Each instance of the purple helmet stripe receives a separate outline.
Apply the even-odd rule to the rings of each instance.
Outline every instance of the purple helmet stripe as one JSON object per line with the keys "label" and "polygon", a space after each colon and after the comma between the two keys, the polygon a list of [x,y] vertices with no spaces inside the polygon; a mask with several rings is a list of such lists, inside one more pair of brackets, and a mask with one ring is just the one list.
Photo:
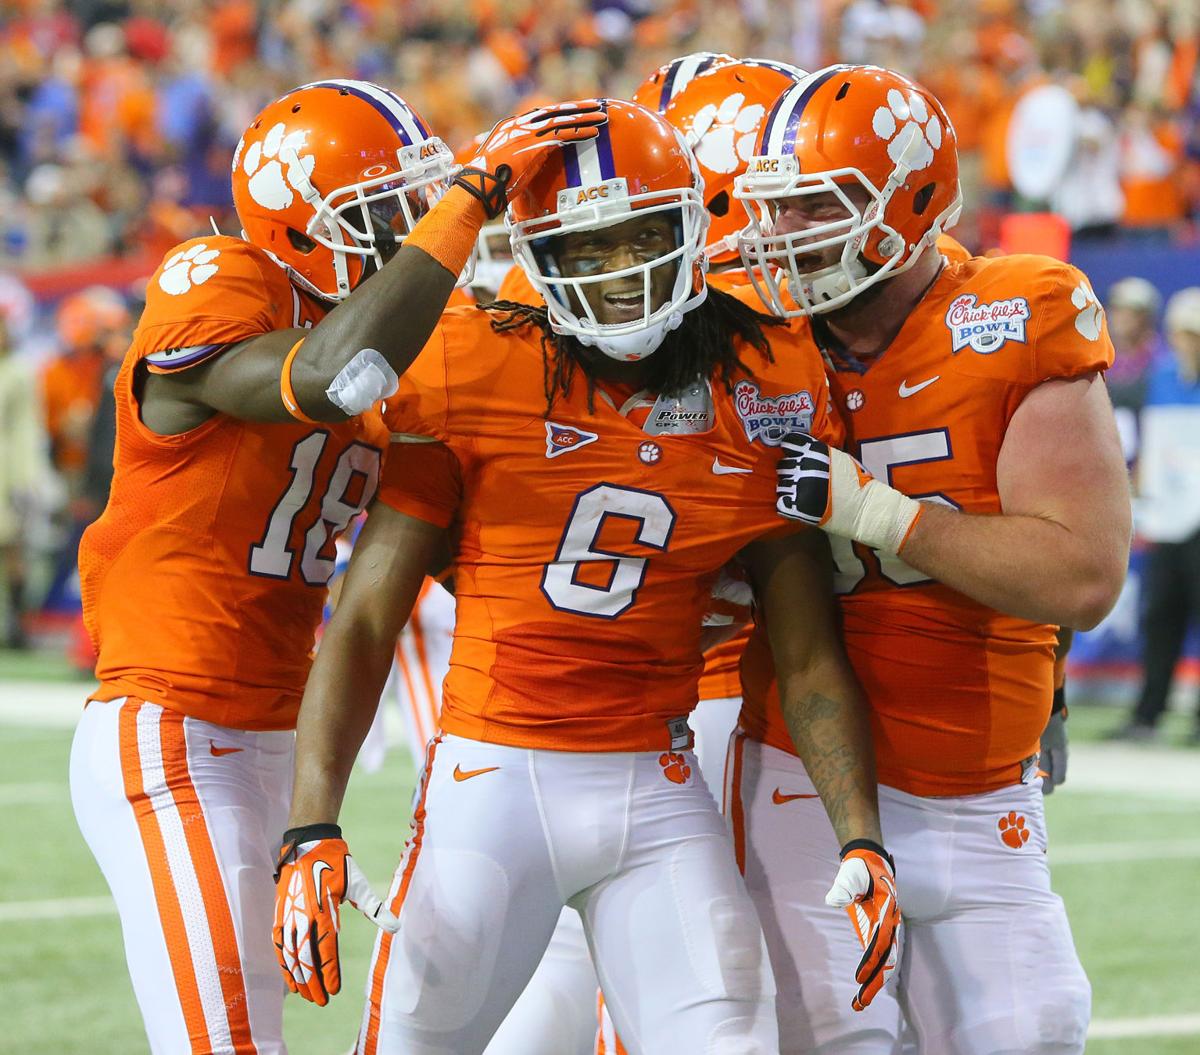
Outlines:
{"label": "purple helmet stripe", "polygon": [[[328,88],[350,94],[369,104],[386,119],[389,124],[407,146],[413,145],[412,138],[399,119],[387,106],[369,94],[347,83],[329,82],[317,82],[307,87]],[[428,135],[427,129],[416,119],[416,115],[392,93],[388,92],[399,103],[412,119],[413,125]]]}
{"label": "purple helmet stripe", "polygon": [[796,139],[804,109],[817,90],[834,76],[844,70],[845,66],[835,66],[816,76],[800,95],[790,109],[784,134],[783,147],[783,153],[788,154],[794,152]]}
{"label": "purple helmet stripe", "polygon": [[572,142],[564,144],[561,148],[567,186],[580,186],[582,182],[578,152],[580,146],[576,143]]}
{"label": "purple helmet stripe", "polygon": [[615,179],[616,171],[613,153],[610,126],[606,124],[599,128],[595,144],[599,159],[601,175],[604,180]]}

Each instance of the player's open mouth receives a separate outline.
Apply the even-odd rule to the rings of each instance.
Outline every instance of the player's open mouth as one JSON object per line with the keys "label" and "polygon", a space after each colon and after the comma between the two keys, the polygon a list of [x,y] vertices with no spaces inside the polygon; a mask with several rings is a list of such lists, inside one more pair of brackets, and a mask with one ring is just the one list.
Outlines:
{"label": "player's open mouth", "polygon": [[618,316],[621,321],[627,321],[641,316],[644,312],[644,290],[638,289],[630,291],[609,292],[604,294],[604,300],[608,308],[607,314],[611,316]]}

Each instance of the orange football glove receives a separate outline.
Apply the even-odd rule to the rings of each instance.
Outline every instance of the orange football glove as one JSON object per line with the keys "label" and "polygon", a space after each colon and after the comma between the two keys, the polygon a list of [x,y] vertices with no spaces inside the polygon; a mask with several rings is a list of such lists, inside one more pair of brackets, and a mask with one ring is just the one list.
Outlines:
{"label": "orange football glove", "polygon": [[825,900],[828,905],[845,908],[864,951],[854,976],[860,987],[852,1001],[854,1011],[863,1011],[884,986],[888,972],[895,967],[900,913],[895,884],[894,863],[884,848],[870,840],[854,840],[843,847],[841,853],[842,865]]}
{"label": "orange football glove", "polygon": [[463,187],[481,201],[490,219],[499,216],[511,198],[533,177],[560,144],[596,139],[599,127],[607,123],[608,118],[601,100],[587,99],[544,107],[502,120],[491,129],[474,156],[467,162],[454,182]]}
{"label": "orange football glove", "polygon": [[284,835],[275,877],[277,886],[273,940],[288,989],[323,1007],[341,986],[338,940],[341,902],[347,900],[383,930],[395,932],[400,924],[377,897],[351,855],[336,824],[315,824],[289,830]]}

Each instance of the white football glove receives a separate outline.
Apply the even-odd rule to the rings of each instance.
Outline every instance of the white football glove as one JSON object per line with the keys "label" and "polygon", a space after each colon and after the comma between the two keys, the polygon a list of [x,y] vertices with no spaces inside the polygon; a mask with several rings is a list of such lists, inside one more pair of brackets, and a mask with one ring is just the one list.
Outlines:
{"label": "white football glove", "polygon": [[777,509],[784,517],[818,526],[829,533],[849,538],[886,553],[895,554],[899,552],[920,515],[922,507],[918,501],[877,480],[852,456],[806,433],[788,433],[781,442],[781,457],[777,466]]}

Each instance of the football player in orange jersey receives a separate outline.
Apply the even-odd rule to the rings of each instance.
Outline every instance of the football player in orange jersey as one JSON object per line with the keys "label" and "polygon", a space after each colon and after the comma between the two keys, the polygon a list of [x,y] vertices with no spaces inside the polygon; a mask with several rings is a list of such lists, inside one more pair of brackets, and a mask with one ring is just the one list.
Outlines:
{"label": "football player in orange jersey", "polygon": [[1125,467],[1101,373],[1113,359],[1102,311],[1084,275],[1053,259],[1019,255],[948,261],[933,247],[960,207],[955,133],[937,99],[912,81],[880,68],[838,66],[819,71],[780,97],[764,127],[755,158],[735,189],[752,216],[741,246],[763,300],[827,358],[835,401],[845,412],[848,454],[806,436],[788,437],[780,464],[780,509],[786,516],[822,526],[833,542],[846,648],[871,705],[884,832],[895,854],[905,917],[904,950],[895,981],[863,1016],[828,998],[856,953],[843,936],[841,913],[823,904],[819,878],[836,857],[837,841],[811,800],[815,786],[791,748],[767,641],[756,633],[743,660],[744,730],[731,752],[735,819],[741,816],[749,885],[764,922],[778,981],[783,1052],[894,1052],[903,1008],[923,1053],[1082,1052],[1090,1010],[1090,988],[1075,951],[1063,905],[1050,888],[1038,753],[1053,694],[1055,625],[1092,627],[1114,603],[1123,579],[1131,531]]}
{"label": "football player in orange jersey", "polygon": [[77,820],[118,902],[131,975],[153,1052],[282,1052],[282,994],[270,942],[272,850],[290,801],[292,733],[338,533],[373,498],[389,436],[374,405],[424,345],[495,195],[522,184],[558,140],[590,135],[603,116],[593,107],[543,111],[499,124],[456,186],[417,224],[454,174],[449,152],[401,98],[360,81],[322,81],[300,88],[269,105],[250,126],[234,154],[232,190],[245,238],[194,238],[169,254],[149,282],[146,309],[116,381],[117,431],[115,474],[107,509],[84,536],[79,555],[85,619],[98,655],[98,687],[86,705],[71,752],[71,788]]}
{"label": "football player in orange jersey", "polygon": [[289,985],[321,1004],[337,971],[336,920],[348,851],[335,822],[355,752],[374,712],[397,634],[418,591],[428,551],[455,524],[457,624],[438,737],[430,745],[413,816],[413,834],[388,898],[400,929],[378,940],[358,1050],[363,1055],[421,1050],[479,1053],[532,974],[565,903],[580,911],[610,1010],[631,1051],[777,1051],[773,985],[757,919],[736,870],[726,827],[695,769],[686,717],[696,698],[703,616],[717,571],[742,548],[772,622],[788,700],[806,756],[845,846],[835,885],[872,927],[858,979],[867,990],[891,954],[897,911],[885,852],[876,837],[870,756],[854,683],[837,647],[824,536],[773,529],[776,441],[795,421],[836,440],[820,360],[733,297],[705,287],[702,263],[707,217],[692,154],[670,124],[636,104],[608,100],[607,122],[594,142],[564,148],[508,206],[514,251],[547,306],[449,310],[385,412],[395,436],[381,492],[355,549],[339,604],[310,677],[298,725],[296,789],[277,890],[276,939]]}

